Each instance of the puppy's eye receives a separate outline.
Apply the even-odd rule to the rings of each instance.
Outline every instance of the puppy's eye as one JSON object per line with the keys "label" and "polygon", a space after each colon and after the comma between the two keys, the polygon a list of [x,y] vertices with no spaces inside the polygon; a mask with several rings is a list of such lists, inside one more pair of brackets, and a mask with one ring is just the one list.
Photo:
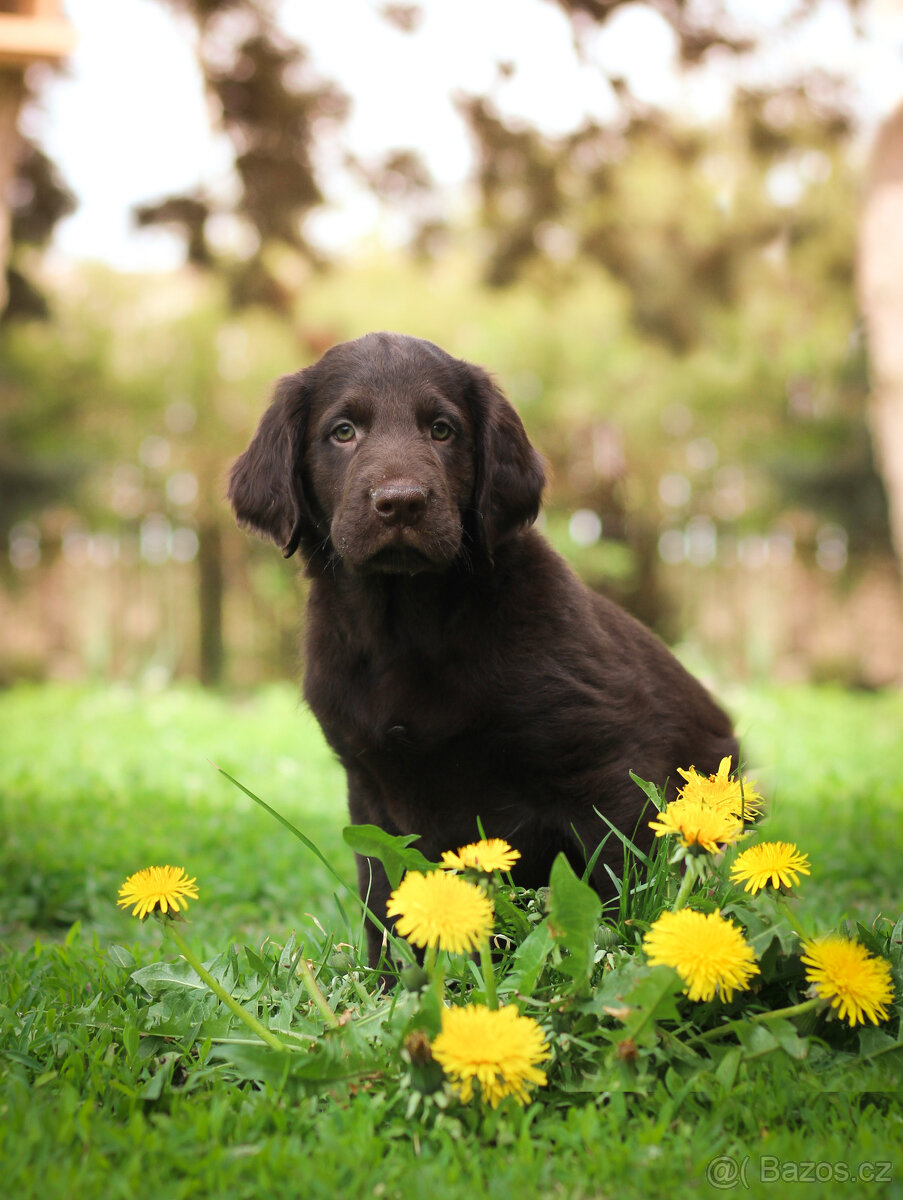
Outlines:
{"label": "puppy's eye", "polygon": [[333,440],[340,443],[348,443],[355,439],[356,433],[355,427],[350,422],[342,421],[337,424],[332,430],[330,435]]}
{"label": "puppy's eye", "polygon": [[434,422],[431,427],[430,433],[433,440],[442,442],[447,440],[452,436],[453,432],[452,426],[447,422],[441,419]]}

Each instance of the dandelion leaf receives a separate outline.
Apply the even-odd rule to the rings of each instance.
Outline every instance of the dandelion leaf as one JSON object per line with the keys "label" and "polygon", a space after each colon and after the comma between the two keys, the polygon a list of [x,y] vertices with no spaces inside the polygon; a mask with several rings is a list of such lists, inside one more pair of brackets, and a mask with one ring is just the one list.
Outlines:
{"label": "dandelion leaf", "polygon": [[595,932],[601,911],[601,902],[596,892],[576,875],[564,854],[560,852],[554,861],[550,876],[550,886],[548,924],[551,935],[560,948],[567,951],[560,964],[561,970],[579,984],[588,982],[593,966],[595,950]]}
{"label": "dandelion leaf", "polygon": [[514,956],[512,973],[507,981],[511,989],[526,994],[531,994],[539,979],[546,961],[555,943],[547,920],[543,922],[533,930],[520,945]]}
{"label": "dandelion leaf", "polygon": [[419,835],[392,836],[376,825],[362,824],[343,828],[343,839],[356,853],[365,857],[376,858],[382,863],[393,889],[398,887],[405,870],[428,871],[435,866],[418,850],[411,846],[412,842],[419,840]]}
{"label": "dandelion leaf", "polygon": [[858,1031],[859,1049],[862,1058],[871,1058],[889,1051],[903,1047],[903,1039],[895,1039],[883,1029],[868,1025],[863,1027]]}
{"label": "dandelion leaf", "polygon": [[639,1044],[648,1037],[656,1022],[679,1019],[676,1001],[683,988],[682,981],[672,968],[665,966],[645,967],[638,975],[632,986],[624,991],[621,997],[623,1005],[630,1010],[623,1020],[622,1035],[631,1038]]}

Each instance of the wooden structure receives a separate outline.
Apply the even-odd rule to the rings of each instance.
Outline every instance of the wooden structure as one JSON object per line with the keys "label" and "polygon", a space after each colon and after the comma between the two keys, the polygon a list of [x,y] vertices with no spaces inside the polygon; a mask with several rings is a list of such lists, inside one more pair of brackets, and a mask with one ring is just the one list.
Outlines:
{"label": "wooden structure", "polygon": [[35,62],[58,62],[70,53],[75,43],[75,31],[63,14],[61,0],[0,0],[0,312],[6,305],[6,265],[9,256],[10,226],[10,188],[14,178],[19,149],[17,126],[18,115],[25,92],[25,71]]}
{"label": "wooden structure", "polygon": [[72,26],[64,17],[60,0],[3,0],[0,4],[0,68],[25,67],[36,61],[61,59],[70,53],[74,46],[75,36]]}

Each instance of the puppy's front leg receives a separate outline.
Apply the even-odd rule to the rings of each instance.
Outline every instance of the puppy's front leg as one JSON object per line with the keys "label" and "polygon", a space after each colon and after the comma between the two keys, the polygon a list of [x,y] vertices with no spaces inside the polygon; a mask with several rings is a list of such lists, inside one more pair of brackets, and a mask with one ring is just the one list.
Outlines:
{"label": "puppy's front leg", "polygon": [[[358,766],[346,766],[349,814],[353,824],[376,824],[391,835],[400,833],[383,810],[376,787],[365,771]],[[387,917],[386,909],[391,889],[384,867],[378,859],[356,854],[359,894],[370,911],[384,924],[390,928],[395,922]],[[368,917],[365,924],[369,965],[374,968],[378,966],[384,949],[383,930]]]}

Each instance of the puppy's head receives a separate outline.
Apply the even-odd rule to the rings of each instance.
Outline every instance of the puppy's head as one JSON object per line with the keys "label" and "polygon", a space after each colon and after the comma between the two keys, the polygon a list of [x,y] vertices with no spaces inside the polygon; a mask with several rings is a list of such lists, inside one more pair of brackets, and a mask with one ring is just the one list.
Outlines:
{"label": "puppy's head", "polygon": [[380,332],[334,347],[315,365],[282,379],[252,441],[232,468],[228,494],[239,523],[276,542],[288,557],[301,545],[314,571],[339,557],[352,572],[414,573],[445,570],[458,560],[476,566],[491,563],[493,550],[509,534],[537,517],[544,480],[542,464],[513,408],[483,369],[453,358],[428,341]]}

